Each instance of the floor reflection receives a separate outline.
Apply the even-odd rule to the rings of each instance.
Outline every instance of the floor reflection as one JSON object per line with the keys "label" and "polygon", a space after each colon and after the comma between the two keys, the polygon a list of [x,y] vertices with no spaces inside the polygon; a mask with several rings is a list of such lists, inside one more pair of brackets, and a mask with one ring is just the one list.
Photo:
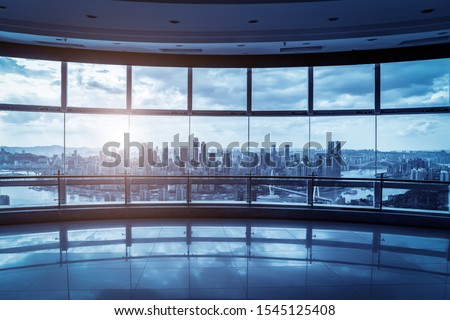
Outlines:
{"label": "floor reflection", "polygon": [[170,220],[127,221],[53,224],[9,227],[0,227],[0,299],[306,299],[448,299],[450,295],[450,265],[449,231],[335,223],[247,220],[194,220],[190,221]]}

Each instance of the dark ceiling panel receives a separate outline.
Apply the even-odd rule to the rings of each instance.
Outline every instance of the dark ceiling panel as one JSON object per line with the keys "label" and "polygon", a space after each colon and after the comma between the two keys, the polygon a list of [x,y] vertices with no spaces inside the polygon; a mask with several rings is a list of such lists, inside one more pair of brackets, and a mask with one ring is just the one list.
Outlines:
{"label": "dark ceiling panel", "polygon": [[406,45],[423,45],[427,44],[436,43],[450,42],[450,37],[448,36],[443,36],[441,37],[436,37],[419,39],[404,41],[399,44],[399,46]]}
{"label": "dark ceiling panel", "polygon": [[0,41],[0,51],[3,56],[7,56],[38,59],[48,60],[114,64],[133,65],[193,67],[213,67],[217,68],[238,67],[246,68],[251,67],[283,67],[306,66],[322,66],[331,65],[376,63],[428,59],[446,58],[450,56],[450,43],[412,47],[404,47],[388,49],[322,53],[284,54],[281,59],[279,54],[265,55],[212,55],[190,54],[169,54],[165,53],[153,54],[126,52],[99,51],[93,50],[18,44]]}
{"label": "dark ceiling panel", "polygon": [[300,3],[330,2],[341,1],[343,0],[114,0],[112,1],[126,2],[149,3],[159,3],[182,4],[201,4],[205,5],[209,4],[214,5],[221,4],[219,5],[230,4],[265,4]]}

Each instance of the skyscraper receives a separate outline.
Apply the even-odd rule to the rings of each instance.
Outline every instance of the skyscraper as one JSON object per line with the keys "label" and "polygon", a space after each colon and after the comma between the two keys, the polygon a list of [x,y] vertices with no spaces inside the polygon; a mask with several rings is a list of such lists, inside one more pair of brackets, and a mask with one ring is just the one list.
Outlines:
{"label": "skyscraper", "polygon": [[326,166],[325,171],[327,176],[336,177],[340,177],[341,175],[341,167],[342,163],[341,159],[341,142],[339,141],[328,141],[327,146],[325,165]]}

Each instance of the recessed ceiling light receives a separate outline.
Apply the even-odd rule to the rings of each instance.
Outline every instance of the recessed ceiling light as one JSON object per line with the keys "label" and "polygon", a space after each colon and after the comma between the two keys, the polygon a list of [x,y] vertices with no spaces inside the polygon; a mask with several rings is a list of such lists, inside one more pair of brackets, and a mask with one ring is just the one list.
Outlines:
{"label": "recessed ceiling light", "polygon": [[327,20],[331,21],[335,21],[339,20],[339,17],[332,17]]}
{"label": "recessed ceiling light", "polygon": [[181,22],[178,20],[169,20],[169,23],[173,24],[177,24]]}
{"label": "recessed ceiling light", "polygon": [[249,25],[250,24],[254,24],[259,22],[259,20],[253,19],[252,20],[248,20]]}
{"label": "recessed ceiling light", "polygon": [[377,38],[370,38],[366,40],[370,42],[378,40]]}
{"label": "recessed ceiling light", "polygon": [[95,15],[87,14],[86,17],[90,19],[95,19],[98,17]]}
{"label": "recessed ceiling light", "polygon": [[435,11],[435,9],[431,8],[427,9],[425,9],[421,11],[424,15],[425,14],[431,13]]}

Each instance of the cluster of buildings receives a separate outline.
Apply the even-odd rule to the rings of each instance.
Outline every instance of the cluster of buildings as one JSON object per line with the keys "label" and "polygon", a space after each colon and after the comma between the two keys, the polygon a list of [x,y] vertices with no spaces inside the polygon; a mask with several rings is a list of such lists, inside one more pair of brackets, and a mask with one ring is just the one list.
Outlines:
{"label": "cluster of buildings", "polygon": [[435,154],[430,157],[428,152],[424,153],[411,153],[409,160],[405,157],[400,160],[391,159],[392,163],[389,164],[387,168],[387,173],[388,177],[400,179],[421,180],[444,181],[449,181],[449,175],[450,167],[449,162],[445,163],[439,163],[439,154]]}
{"label": "cluster of buildings", "polygon": [[5,148],[0,148],[0,170],[9,170],[13,172],[20,172],[24,171],[29,172],[33,172],[36,174],[52,174],[63,168],[63,163],[62,158],[57,155],[50,157],[42,155],[37,155],[32,153],[26,152],[23,150],[20,152],[10,152],[5,150]]}
{"label": "cluster of buildings", "polygon": [[[125,174],[153,176],[183,176],[188,174],[192,176],[237,176],[250,174],[258,176],[314,176],[339,178],[346,171],[376,168],[380,166],[384,167],[386,178],[399,179],[449,181],[450,156],[446,151],[434,152],[379,152],[376,159],[374,150],[342,150],[340,141],[327,141],[326,149],[297,150],[286,144],[280,147],[273,145],[268,148],[251,148],[244,150],[237,148],[221,150],[212,147],[194,137],[192,147],[182,146],[177,149],[167,147],[144,150],[132,147],[128,150],[111,150],[121,160],[116,166],[106,166],[112,159],[101,151],[92,150],[88,153],[81,154],[76,150],[70,153],[48,157],[25,152],[9,152],[2,148],[0,152],[0,169],[5,174],[15,175],[19,172],[33,172],[33,175],[55,175],[59,171],[69,176],[121,175]],[[168,185],[163,182],[155,186],[141,185],[132,185],[131,196],[134,201],[186,201],[186,189],[184,185]],[[191,197],[195,200],[210,200],[216,196],[229,200],[243,199],[246,193],[245,186],[234,186],[206,183],[191,185]],[[83,191],[84,195],[101,193],[104,201],[120,201],[124,192],[116,187],[109,190],[107,186],[85,186]],[[11,202],[7,195],[1,195],[0,204],[6,205]],[[267,186],[262,186],[257,193],[268,193]],[[344,196],[333,200],[337,203],[346,201]],[[278,191],[283,190],[291,186],[281,186]],[[82,189],[76,187],[71,192],[78,192]],[[364,199],[368,203],[373,203],[373,199]],[[366,205],[364,202],[357,205]]]}

